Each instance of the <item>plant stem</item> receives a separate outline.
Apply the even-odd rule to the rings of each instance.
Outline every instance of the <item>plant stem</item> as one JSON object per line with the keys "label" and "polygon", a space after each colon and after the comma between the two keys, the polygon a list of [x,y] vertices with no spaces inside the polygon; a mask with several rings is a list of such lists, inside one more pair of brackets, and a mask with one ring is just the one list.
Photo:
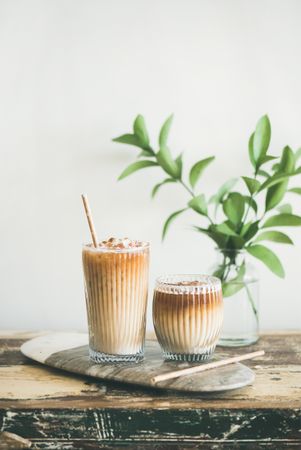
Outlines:
{"label": "plant stem", "polygon": [[251,202],[253,198],[253,193],[250,198],[251,198],[250,203],[249,203],[247,208],[246,211],[245,215],[242,222],[242,226],[244,225],[246,221],[250,210],[251,204]]}
{"label": "plant stem", "polygon": [[[242,224],[241,229],[242,227],[245,223],[247,219],[251,206],[251,203],[254,197],[254,193],[252,193],[250,199],[251,199],[249,204],[248,202],[248,208],[247,206],[246,212],[242,221]],[[254,178],[256,181],[257,175],[257,169],[254,173]],[[257,217],[257,214],[256,215]]]}
{"label": "plant stem", "polygon": [[[185,182],[181,179],[179,180],[178,180],[187,191],[192,197],[195,197],[195,194],[194,193]],[[210,222],[212,225],[213,223],[213,222],[209,215],[207,214],[206,216]]]}
{"label": "plant stem", "polygon": [[223,261],[222,265],[223,269],[221,276],[221,281],[223,282],[225,279],[225,275],[226,261],[226,257],[227,256],[223,255]]}
{"label": "plant stem", "polygon": [[226,281],[231,269],[231,263],[229,263],[225,265],[225,269],[226,269],[224,273],[223,281]]}
{"label": "plant stem", "polygon": [[186,184],[183,180],[179,180],[179,181],[183,186],[189,193],[192,197],[194,197],[194,193]]}
{"label": "plant stem", "polygon": [[249,288],[247,284],[248,283],[244,283],[248,298],[248,299],[250,303],[256,320],[257,326],[259,325],[258,311],[257,310],[253,299]]}

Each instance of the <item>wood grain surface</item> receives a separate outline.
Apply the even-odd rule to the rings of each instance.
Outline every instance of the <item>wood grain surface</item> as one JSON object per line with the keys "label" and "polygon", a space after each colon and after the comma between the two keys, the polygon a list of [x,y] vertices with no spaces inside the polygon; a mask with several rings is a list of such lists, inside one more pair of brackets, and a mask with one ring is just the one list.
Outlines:
{"label": "wood grain surface", "polygon": [[[102,381],[75,375],[69,376],[55,369],[47,368],[29,360],[20,353],[20,345],[35,334],[9,332],[0,339],[0,431],[15,434],[33,443],[31,448],[50,449],[88,449],[105,448],[168,449],[172,450],[188,448],[219,449],[301,449],[301,333],[266,334],[254,345],[248,347],[248,351],[265,350],[266,354],[261,361],[249,361],[248,365],[256,372],[256,378],[252,385],[236,391],[206,394],[180,393],[120,385],[114,382]],[[246,352],[246,348],[237,348],[226,352],[233,355]]]}
{"label": "wood grain surface", "polygon": [[[178,369],[185,369],[201,365],[190,363],[168,362],[163,360],[161,350],[156,340],[146,340],[145,357],[141,363],[105,364],[96,364],[89,359],[88,335],[72,333],[53,333],[32,339],[23,344],[21,348],[22,353],[31,358],[46,365],[77,374],[86,375],[105,380],[111,380],[134,385],[179,391],[194,392],[213,392],[231,390],[246,386],[254,381],[254,372],[243,364],[235,363],[224,367],[216,368],[206,372],[194,374],[159,382],[154,387],[151,379],[155,376],[166,374]],[[217,350],[211,361],[225,361],[224,353]],[[81,345],[84,341],[87,345]],[[202,367],[207,365],[203,362]]]}

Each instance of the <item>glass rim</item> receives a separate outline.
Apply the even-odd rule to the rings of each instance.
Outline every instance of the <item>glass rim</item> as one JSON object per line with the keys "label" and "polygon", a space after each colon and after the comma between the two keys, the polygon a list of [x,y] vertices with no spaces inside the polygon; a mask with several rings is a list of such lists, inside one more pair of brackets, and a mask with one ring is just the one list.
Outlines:
{"label": "glass rim", "polygon": [[134,247],[122,248],[117,248],[111,247],[113,248],[105,247],[94,247],[93,243],[92,242],[88,243],[83,243],[82,246],[82,250],[84,250],[85,249],[95,253],[133,253],[145,250],[148,250],[150,247],[150,243],[146,241],[141,241],[144,245]]}
{"label": "glass rim", "polygon": [[[162,275],[156,278],[155,283],[155,289],[160,288],[168,288],[176,290],[181,292],[189,290],[197,291],[202,290],[212,290],[217,291],[222,289],[221,280],[215,276],[203,274],[165,274],[167,275]],[[169,280],[173,278],[179,278],[176,283]],[[181,280],[186,284],[178,284]],[[195,284],[196,280],[200,282],[200,284]]]}

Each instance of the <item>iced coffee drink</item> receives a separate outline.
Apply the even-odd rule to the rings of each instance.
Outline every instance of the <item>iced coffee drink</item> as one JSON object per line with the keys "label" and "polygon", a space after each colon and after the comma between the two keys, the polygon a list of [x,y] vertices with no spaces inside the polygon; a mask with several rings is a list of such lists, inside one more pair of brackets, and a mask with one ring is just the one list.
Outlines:
{"label": "iced coffee drink", "polygon": [[111,238],[98,244],[97,248],[91,245],[85,245],[82,252],[89,334],[90,358],[96,362],[115,362],[130,361],[137,362],[143,358],[143,351],[145,336],[146,313],[148,290],[149,244],[145,242],[136,241],[125,238],[121,239]]}
{"label": "iced coffee drink", "polygon": [[157,338],[162,348],[165,359],[184,361],[200,361],[209,359],[214,351],[221,329],[223,317],[223,304],[221,284],[220,280],[214,277],[201,275],[173,275],[159,278],[156,283],[153,302],[153,321]]}

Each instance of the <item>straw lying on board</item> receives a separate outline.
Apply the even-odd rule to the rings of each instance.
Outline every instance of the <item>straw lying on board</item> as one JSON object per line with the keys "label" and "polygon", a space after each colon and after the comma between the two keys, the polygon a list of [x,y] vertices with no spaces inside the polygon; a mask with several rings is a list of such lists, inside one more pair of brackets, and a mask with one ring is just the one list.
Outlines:
{"label": "straw lying on board", "polygon": [[158,383],[158,382],[180,377],[190,375],[212,369],[227,365],[246,360],[258,357],[264,355],[265,351],[257,351],[250,353],[230,358],[206,364],[199,365],[166,373],[153,377],[151,381],[153,385],[154,384]]}

